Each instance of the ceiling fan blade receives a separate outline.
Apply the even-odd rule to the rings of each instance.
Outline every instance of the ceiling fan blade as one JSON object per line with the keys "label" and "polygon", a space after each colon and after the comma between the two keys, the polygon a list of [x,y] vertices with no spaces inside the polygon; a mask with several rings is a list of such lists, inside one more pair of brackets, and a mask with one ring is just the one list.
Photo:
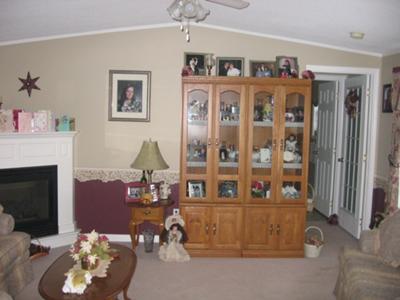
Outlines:
{"label": "ceiling fan blade", "polygon": [[242,9],[247,7],[249,6],[249,2],[242,0],[205,0],[207,1],[218,4],[234,8],[238,9]]}

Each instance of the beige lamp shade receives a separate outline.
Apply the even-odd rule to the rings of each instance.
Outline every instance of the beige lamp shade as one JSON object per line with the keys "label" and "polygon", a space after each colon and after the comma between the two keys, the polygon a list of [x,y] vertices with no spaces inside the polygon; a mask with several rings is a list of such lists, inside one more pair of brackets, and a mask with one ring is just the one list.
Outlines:
{"label": "beige lamp shade", "polygon": [[142,145],[141,149],[135,160],[130,166],[135,169],[146,170],[161,170],[169,168],[168,164],[164,160],[159,149],[157,141],[144,141]]}

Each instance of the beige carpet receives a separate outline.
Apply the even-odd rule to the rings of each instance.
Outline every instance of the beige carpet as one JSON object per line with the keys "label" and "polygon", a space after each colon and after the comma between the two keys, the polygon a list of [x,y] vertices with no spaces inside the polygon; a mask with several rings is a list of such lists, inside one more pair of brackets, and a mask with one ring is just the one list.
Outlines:
{"label": "beige carpet", "polygon": [[[343,245],[356,246],[356,240],[350,236],[337,226],[331,226],[323,222],[314,222],[310,223],[318,226],[324,231],[326,243],[319,258],[289,259],[274,259],[264,258],[260,259],[238,258],[194,258],[188,263],[164,263],[157,258],[158,245],[153,253],[145,253],[142,244],[137,248],[138,264],[128,294],[132,300],[153,300],[157,299],[168,300],[206,300],[266,299],[270,300],[281,299],[327,300],[335,298],[332,293],[338,271],[338,252]],[[40,278],[49,265],[62,253],[67,250],[67,247],[52,249],[50,255],[38,259],[33,262],[35,280],[18,295],[14,300],[36,300],[41,298],[38,293],[37,288]],[[118,299],[123,299],[121,294]]]}

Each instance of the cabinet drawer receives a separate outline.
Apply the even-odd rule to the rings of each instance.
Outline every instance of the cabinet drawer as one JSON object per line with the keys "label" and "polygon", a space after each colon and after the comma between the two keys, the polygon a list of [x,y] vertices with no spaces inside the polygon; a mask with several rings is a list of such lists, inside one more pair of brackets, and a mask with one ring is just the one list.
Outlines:
{"label": "cabinet drawer", "polygon": [[136,220],[158,220],[163,218],[163,210],[160,208],[155,208],[148,207],[144,208],[134,208],[133,211],[133,218]]}

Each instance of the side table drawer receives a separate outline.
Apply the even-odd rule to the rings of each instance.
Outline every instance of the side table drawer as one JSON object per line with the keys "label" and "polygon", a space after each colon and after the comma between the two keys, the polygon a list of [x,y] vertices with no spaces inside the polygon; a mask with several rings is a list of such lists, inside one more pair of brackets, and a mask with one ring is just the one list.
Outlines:
{"label": "side table drawer", "polygon": [[158,220],[163,219],[163,209],[158,207],[156,208],[147,207],[143,208],[134,208],[133,211],[133,218],[136,220]]}

